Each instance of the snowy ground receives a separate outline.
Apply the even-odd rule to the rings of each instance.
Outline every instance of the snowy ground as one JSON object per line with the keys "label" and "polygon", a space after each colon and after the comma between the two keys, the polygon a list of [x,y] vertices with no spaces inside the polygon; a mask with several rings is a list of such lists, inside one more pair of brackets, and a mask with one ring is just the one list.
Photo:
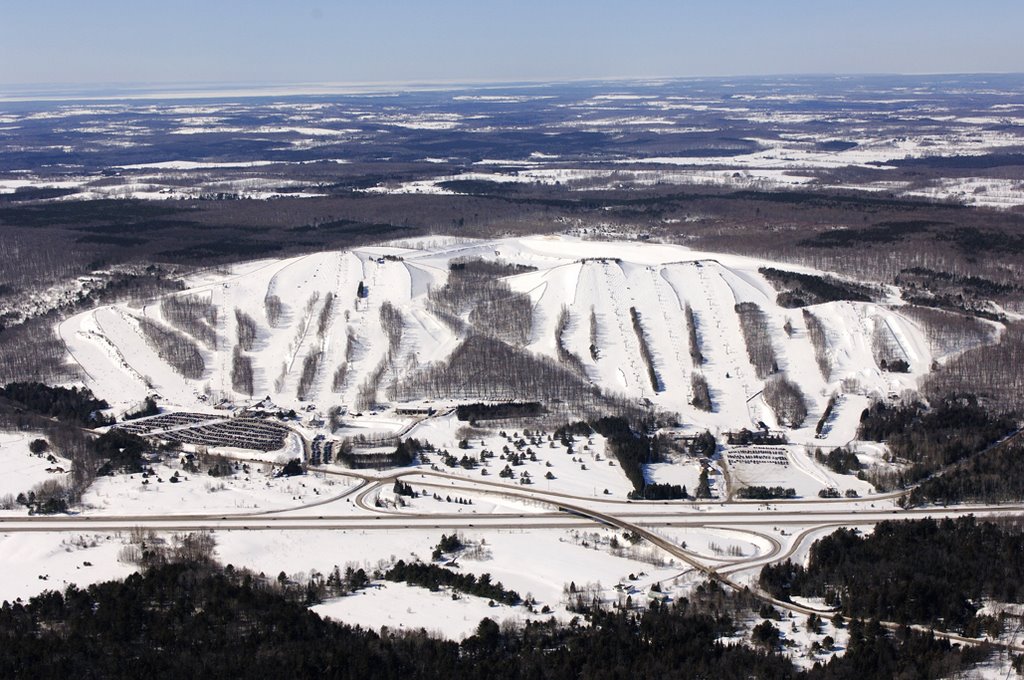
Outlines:
{"label": "snowy ground", "polygon": [[[579,585],[600,583],[602,597],[611,602],[617,601],[616,583],[630,584],[642,598],[651,584],[672,579],[686,569],[642,548],[634,550],[625,544],[620,555],[614,554],[609,542],[616,533],[600,528],[580,534],[564,530],[475,530],[459,532],[464,541],[479,543],[481,554],[476,558],[459,558],[457,570],[478,575],[489,573],[496,582],[536,599],[538,612],[546,604],[558,618],[568,618],[563,591],[572,581]],[[427,561],[442,532],[400,530],[392,531],[339,531],[267,532],[216,532],[220,560],[270,574],[286,571],[291,577],[315,571],[326,574],[335,566],[371,569],[384,568],[398,559]],[[387,582],[387,588],[363,593],[325,604],[324,613],[349,622],[376,626],[402,621],[408,626],[442,630],[447,636],[462,637],[486,615],[496,620],[528,618],[528,612],[522,607],[489,607],[477,598],[467,597],[454,602],[449,594],[441,597],[424,592],[407,591],[414,596],[412,603],[393,609],[400,586]],[[413,610],[408,620],[403,613],[407,606]],[[649,558],[661,563],[652,565]]]}
{"label": "snowy ground", "polygon": [[[50,480],[55,480],[62,483],[70,479],[71,462],[57,455],[48,453],[38,456],[31,453],[28,444],[34,439],[43,437],[43,435],[23,432],[0,432],[0,498],[29,491],[38,484]],[[48,461],[48,455],[53,455],[55,462]]]}
{"label": "snowy ground", "polygon": [[[350,491],[353,481],[344,478],[314,473],[293,477],[274,477],[272,465],[250,465],[248,473],[241,469],[228,477],[212,477],[205,473],[190,473],[174,459],[152,465],[154,474],[146,478],[138,474],[100,477],[92,485],[82,500],[83,513],[94,515],[114,514],[133,515],[160,515],[238,513],[287,509],[300,505],[322,502]],[[171,482],[176,474],[179,481]]]}
{"label": "snowy ground", "polygon": [[424,629],[429,633],[458,640],[474,634],[482,618],[490,618],[498,622],[510,621],[520,623],[530,619],[546,619],[548,616],[530,615],[523,606],[514,607],[498,604],[492,607],[486,599],[462,594],[455,600],[449,591],[432,592],[428,589],[399,582],[380,581],[371,587],[348,596],[333,599],[311,608],[315,613],[340,621],[375,630],[385,627],[396,632]]}
{"label": "snowy ground", "polygon": [[122,537],[114,534],[95,534],[85,533],[78,535],[45,532],[8,534],[0,532],[0,572],[5,576],[0,601],[12,601],[18,598],[26,599],[46,590],[63,590],[69,584],[73,583],[81,587],[98,582],[122,578],[135,571],[135,567],[120,562],[118,556],[124,544]]}

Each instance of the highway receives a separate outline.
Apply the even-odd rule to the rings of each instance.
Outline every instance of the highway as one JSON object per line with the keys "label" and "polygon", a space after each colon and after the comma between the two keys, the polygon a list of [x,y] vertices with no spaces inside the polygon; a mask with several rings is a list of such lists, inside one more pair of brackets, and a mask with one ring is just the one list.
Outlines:
{"label": "highway", "polygon": [[[676,560],[731,589],[742,590],[751,585],[737,576],[755,573],[761,566],[793,557],[803,551],[811,540],[838,527],[869,527],[884,520],[957,517],[971,514],[984,518],[1024,515],[1024,504],[978,505],[901,509],[893,502],[897,494],[880,494],[858,499],[811,499],[787,501],[630,501],[574,495],[436,471],[409,469],[382,473],[317,467],[315,473],[348,478],[352,482],[341,494],[285,509],[237,513],[195,513],[152,515],[83,514],[60,516],[0,516],[0,533],[44,532],[69,533],[127,532],[138,527],[158,532],[211,531],[337,531],[544,530],[584,529],[605,526],[638,535]],[[435,491],[530,504],[536,511],[475,512],[471,511],[426,513],[411,508],[379,508],[375,503],[378,494],[390,495],[393,484],[400,479],[420,491]],[[724,529],[748,535],[752,541],[770,547],[742,557],[707,556],[687,549],[660,531],[668,529]],[[778,600],[751,587],[755,596],[785,611],[831,617],[832,611]],[[937,636],[966,644],[1001,644],[935,630]],[[1024,653],[1024,645],[1008,644],[1002,647]],[[899,628],[896,623],[882,623],[889,628]]]}

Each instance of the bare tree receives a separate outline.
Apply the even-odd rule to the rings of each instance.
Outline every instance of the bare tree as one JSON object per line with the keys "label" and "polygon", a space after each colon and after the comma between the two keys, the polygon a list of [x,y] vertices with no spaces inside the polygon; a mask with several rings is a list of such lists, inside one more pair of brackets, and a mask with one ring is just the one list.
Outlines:
{"label": "bare tree", "polygon": [[489,337],[475,335],[469,337],[444,361],[428,365],[388,388],[392,397],[401,400],[425,398],[465,398],[500,401],[507,400],[528,400],[591,404],[601,397],[596,389],[554,360],[530,353]]}
{"label": "bare tree", "polygon": [[313,348],[304,359],[297,390],[297,397],[299,401],[306,401],[315,379],[323,354],[321,350]]}
{"label": "bare tree", "polygon": [[317,335],[322,343],[329,328],[335,297],[332,292],[328,292],[325,297],[325,300],[320,312],[318,323]]}
{"label": "bare tree", "polygon": [[236,323],[236,330],[238,346],[245,351],[252,351],[254,347],[257,334],[257,325],[255,319],[236,307],[235,311]]}
{"label": "bare tree", "polygon": [[459,335],[470,331],[463,319],[467,318],[473,332],[488,335],[516,345],[527,345],[531,335],[533,318],[533,304],[529,296],[512,290],[506,282],[496,276],[496,272],[506,272],[510,266],[518,273],[514,265],[505,266],[482,260],[468,260],[451,262],[448,280],[443,287],[431,289],[428,295],[428,309]]}
{"label": "bare tree", "polygon": [[907,358],[902,347],[885,319],[876,317],[871,339],[873,356],[877,364],[883,369],[901,362],[905,366],[907,362]]}
{"label": "bare tree", "polygon": [[254,392],[254,378],[253,367],[251,358],[243,353],[241,345],[236,345],[233,351],[231,374],[232,388],[237,392],[247,394],[251,396]]}
{"label": "bare tree", "polygon": [[592,360],[596,362],[599,358],[598,331],[598,322],[596,312],[592,305],[590,312],[590,319],[589,328],[590,342],[589,349]]}
{"label": "bare tree", "polygon": [[186,336],[155,321],[144,317],[135,317],[149,344],[157,351],[158,355],[180,374],[187,378],[198,379],[203,376],[205,369],[205,363],[201,352],[196,344]]}
{"label": "bare tree", "polygon": [[795,428],[800,427],[807,415],[807,408],[802,391],[797,384],[787,379],[784,375],[779,374],[771,376],[766,382],[763,394],[765,402],[771,407],[780,423]]}
{"label": "bare tree", "polygon": [[831,359],[828,351],[827,336],[824,324],[817,316],[805,308],[802,313],[814,351],[815,360],[823,378],[827,382],[830,378],[832,370]]}
{"label": "bare tree", "polygon": [[355,404],[356,410],[365,410],[375,408],[378,403],[378,395],[381,383],[385,372],[388,370],[389,364],[387,357],[384,357],[367,376],[363,383],[358,388]]}
{"label": "bare tree", "polygon": [[750,302],[745,302],[735,305],[735,310],[739,318],[741,329],[743,333],[749,359],[754,368],[758,378],[763,379],[779,371],[776,356],[771,341],[771,336],[767,316],[759,306]]}
{"label": "bare tree", "polygon": [[555,330],[555,340],[557,355],[560,361],[572,370],[582,376],[586,375],[585,368],[581,359],[575,354],[568,349],[565,343],[565,334],[569,327],[571,322],[571,313],[568,306],[563,305],[559,313]]}
{"label": "bare tree", "polygon": [[170,324],[196,338],[202,342],[211,349],[217,349],[217,336],[215,328],[217,321],[217,309],[208,298],[195,295],[173,295],[162,298],[160,304],[161,313]]}
{"label": "bare tree", "polygon": [[698,334],[697,321],[694,313],[688,301],[684,307],[684,315],[686,321],[690,356],[695,367],[702,365],[706,361],[702,352]]}
{"label": "bare tree", "polygon": [[713,410],[709,387],[706,378],[702,373],[696,371],[691,374],[691,385],[693,394],[692,401],[692,405],[700,410],[709,412]]}
{"label": "bare tree", "polygon": [[282,319],[284,314],[284,305],[279,297],[268,292],[264,299],[264,307],[267,321],[269,326],[273,328],[278,326]]}
{"label": "bare tree", "polygon": [[1009,324],[997,344],[978,347],[966,351],[940,366],[923,380],[922,392],[931,399],[940,399],[951,394],[974,394],[991,409],[1003,412],[1020,412],[1024,403],[1024,323]]}
{"label": "bare tree", "polygon": [[332,378],[332,391],[337,393],[342,391],[347,376],[348,366],[347,362],[343,362],[336,368]]}
{"label": "bare tree", "polygon": [[997,333],[993,324],[964,313],[914,305],[908,305],[898,308],[901,314],[917,322],[923,327],[931,352],[935,355],[943,355],[961,351],[996,341]]}
{"label": "bare tree", "polygon": [[664,388],[660,377],[656,370],[652,354],[646,332],[643,326],[640,314],[635,307],[630,307],[630,313],[632,321],[632,325],[638,341],[640,352],[647,369],[652,388],[656,392],[661,392]]}
{"label": "bare tree", "polygon": [[392,363],[397,356],[401,342],[404,326],[404,319],[402,313],[388,301],[384,301],[381,305],[379,311],[379,317],[381,325],[388,339],[388,354]]}

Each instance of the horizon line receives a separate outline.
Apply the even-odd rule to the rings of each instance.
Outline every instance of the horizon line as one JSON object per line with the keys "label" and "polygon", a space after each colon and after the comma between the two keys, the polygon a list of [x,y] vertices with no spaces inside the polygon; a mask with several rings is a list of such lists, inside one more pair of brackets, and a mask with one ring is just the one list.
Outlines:
{"label": "horizon line", "polygon": [[685,81],[718,81],[790,78],[846,79],[889,77],[903,77],[1024,76],[1023,71],[940,72],[803,72],[751,74],[664,76],[618,76],[507,80],[429,80],[274,82],[263,83],[219,81],[195,81],[151,83],[0,83],[0,103],[58,102],[65,101],[138,101],[168,99],[213,99],[230,97],[251,98],[274,96],[298,97],[305,96],[401,94],[411,92],[434,92],[502,88],[519,88],[594,83],[663,83]]}

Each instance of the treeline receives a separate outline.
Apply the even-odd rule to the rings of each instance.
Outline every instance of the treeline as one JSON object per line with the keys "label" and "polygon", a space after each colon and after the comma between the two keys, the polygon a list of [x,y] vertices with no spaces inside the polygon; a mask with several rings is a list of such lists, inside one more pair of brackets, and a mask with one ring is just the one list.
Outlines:
{"label": "treeline", "polygon": [[344,389],[345,382],[348,375],[348,368],[355,355],[356,345],[356,335],[354,329],[349,326],[346,332],[346,339],[345,356],[344,361],[337,366],[332,376],[332,392],[338,393]]}
{"label": "treeline", "polygon": [[264,308],[265,314],[268,324],[271,328],[276,327],[280,324],[283,319],[285,311],[285,307],[279,296],[268,292],[264,299]]}
{"label": "treeline", "polygon": [[807,568],[789,561],[761,569],[760,584],[771,594],[784,600],[792,596],[823,597],[827,605],[837,607],[844,616],[926,625],[977,635],[980,627],[992,622],[975,619],[983,599],[1012,603],[1024,602],[1024,535],[1018,526],[1002,526],[969,516],[955,519],[902,521],[888,521],[878,524],[870,535],[861,535],[858,530],[842,528],[812,544]]}
{"label": "treeline", "polygon": [[988,308],[984,301],[994,299],[1003,299],[1015,294],[1019,295],[1021,288],[1017,279],[1004,277],[1004,281],[998,282],[981,276],[936,270],[928,267],[913,266],[902,269],[894,277],[894,283],[904,289],[904,299],[908,301],[918,301],[927,307],[943,307],[992,320],[1002,320]]}
{"label": "treeline", "polygon": [[687,328],[688,342],[688,346],[691,359],[695,368],[700,366],[705,362],[705,358],[702,352],[698,332],[696,317],[688,301],[684,307],[684,314]]}
{"label": "treeline", "polygon": [[597,313],[592,305],[590,312],[589,323],[589,335],[590,341],[589,348],[589,352],[593,361],[597,362],[600,357],[598,327]]}
{"label": "treeline", "polygon": [[544,414],[543,406],[538,402],[509,402],[493,404],[476,402],[471,404],[461,404],[456,407],[456,416],[459,421],[466,421],[491,420],[517,418],[531,418],[538,417]]}
{"label": "treeline", "polygon": [[[397,379],[395,368],[399,353],[404,326],[404,320],[401,312],[388,301],[384,301],[379,308],[379,320],[388,340],[388,347],[384,355],[372,371],[368,373],[364,381],[358,388],[355,404],[358,410],[364,410],[374,408],[378,405],[378,394],[386,374],[391,374],[393,384]],[[349,353],[348,349],[352,347],[350,338],[350,344],[346,351],[346,361],[343,365],[347,366]]]}
{"label": "treeline", "polygon": [[788,440],[785,434],[764,430],[757,430],[753,431],[746,428],[742,428],[739,430],[725,433],[727,437],[727,443],[731,445],[740,445],[744,446],[753,445],[771,445],[786,444]]}
{"label": "treeline", "polygon": [[750,302],[743,302],[735,305],[735,311],[738,316],[749,359],[755,370],[757,377],[762,380],[779,371],[772,343],[771,336],[767,315],[757,304]]}
{"label": "treeline", "polygon": [[1008,443],[983,452],[954,468],[925,480],[902,499],[901,504],[908,508],[930,503],[946,505],[967,502],[998,503],[1024,501],[1024,450],[1019,443]]}
{"label": "treeline", "polygon": [[836,394],[831,395],[823,412],[816,425],[815,430],[815,435],[821,435],[825,427],[828,423],[833,414],[837,402],[837,398]]}
{"label": "treeline", "polygon": [[205,369],[205,363],[201,352],[196,344],[184,334],[180,333],[146,317],[135,317],[148,342],[163,360],[184,377],[194,379],[199,379],[203,376]]}
{"label": "treeline", "polygon": [[50,514],[67,512],[78,502],[97,476],[120,471],[137,472],[142,469],[142,455],[148,447],[143,438],[115,429],[111,430],[97,437],[89,436],[83,431],[81,422],[71,414],[50,415],[44,411],[37,412],[25,410],[14,402],[0,398],[0,426],[33,433],[42,432],[46,438],[33,441],[34,448],[44,452],[52,452],[71,461],[70,479],[66,481],[48,479],[32,488],[0,498],[0,507],[11,510],[18,505],[26,507],[30,514]]}
{"label": "treeline", "polygon": [[736,491],[735,495],[742,499],[770,500],[779,499],[792,499],[797,497],[795,489],[778,486],[771,487],[756,485],[741,488]]}
{"label": "treeline", "polygon": [[[986,655],[908,629],[893,637],[876,624],[851,623],[848,652],[803,672],[781,653],[722,640],[737,635],[740,621],[752,618],[751,603],[714,585],[700,585],[691,596],[671,605],[654,605],[643,611],[597,611],[587,614],[590,625],[563,625],[554,620],[525,622],[521,627],[504,627],[484,618],[473,633],[460,643],[431,636],[422,630],[389,629],[385,634],[322,618],[308,608],[322,589],[313,581],[294,583],[282,573],[277,580],[230,567],[219,569],[203,564],[174,562],[159,565],[123,580],[47,592],[0,608],[0,675],[17,678],[28,667],[39,680],[62,679],[87,672],[103,678],[172,677],[329,677],[342,679],[421,680],[445,677],[485,680],[533,678],[537,680],[700,677],[735,680],[751,678],[833,680],[909,677],[925,680],[949,677]],[[365,576],[347,570],[344,577],[335,571],[327,580],[365,588]],[[200,552],[187,546],[184,554]]]}
{"label": "treeline", "polygon": [[79,378],[78,368],[68,363],[67,348],[56,332],[56,326],[61,320],[56,311],[0,330],[0,382],[43,380],[50,382],[62,382]]}
{"label": "treeline", "polygon": [[519,605],[523,600],[516,591],[507,589],[499,582],[492,582],[490,574],[484,573],[478,577],[469,573],[460,573],[435,565],[400,560],[380,576],[386,580],[403,582],[428,588],[434,591],[440,590],[443,586],[457,592],[484,598],[511,606]]}
{"label": "treeline", "polygon": [[122,419],[126,421],[157,415],[160,411],[159,407],[155,398],[151,395],[144,398],[143,402],[137,410],[127,412],[123,414]]}
{"label": "treeline", "polygon": [[232,388],[237,392],[252,396],[254,392],[254,372],[252,358],[242,353],[242,345],[236,345],[233,351],[232,356],[231,376]]}
{"label": "treeline", "polygon": [[89,388],[76,388],[53,387],[37,382],[18,382],[8,384],[0,389],[0,397],[11,402],[14,406],[24,408],[34,413],[87,427],[98,427],[111,424],[115,421],[112,416],[106,416],[101,412],[110,408],[107,402],[94,396]]}
{"label": "treeline", "polygon": [[379,308],[379,318],[381,326],[388,340],[388,348],[387,352],[390,360],[392,363],[397,356],[402,337],[404,326],[404,321],[401,312],[388,301],[384,301]]}
{"label": "treeline", "polygon": [[560,361],[573,371],[582,376],[586,376],[586,371],[583,362],[578,356],[568,349],[565,342],[565,335],[571,323],[571,313],[569,307],[563,305],[559,313],[555,328],[554,336],[557,355]]}
{"label": "treeline", "polygon": [[655,366],[647,335],[642,323],[640,315],[635,307],[630,307],[630,314],[632,322],[632,326],[637,339],[640,350],[641,356],[644,362],[652,388],[653,392],[659,392],[663,391],[664,387]]}
{"label": "treeline", "polygon": [[907,373],[910,367],[903,350],[888,324],[883,320],[876,318],[871,340],[873,356],[878,366],[884,371]]}
{"label": "treeline", "polygon": [[997,334],[992,325],[967,314],[914,305],[907,305],[899,308],[899,312],[923,326],[931,352],[936,355],[942,355],[990,343],[995,340]]}
{"label": "treeline", "polygon": [[252,351],[255,345],[255,341],[257,337],[258,329],[255,319],[241,310],[237,308],[235,310],[237,343],[240,348],[245,351]]}
{"label": "treeline", "polygon": [[873,290],[867,286],[839,280],[834,278],[787,271],[762,266],[758,271],[779,290],[776,301],[780,306],[790,308],[804,307],[826,302],[846,300],[850,301],[871,302]]}
{"label": "treeline", "polygon": [[[1013,418],[992,414],[972,397],[946,398],[929,408],[920,403],[911,403],[889,406],[879,401],[862,413],[857,438],[873,441],[886,441],[891,454],[897,458],[912,463],[898,476],[897,484],[913,483],[923,479],[939,469],[959,462],[981,451],[1017,428]],[[884,486],[892,486],[885,480],[877,480]]]}
{"label": "treeline", "polygon": [[826,330],[819,317],[808,310],[804,309],[802,313],[814,353],[816,363],[822,376],[826,382],[830,379],[832,368],[828,347]]}
{"label": "treeline", "polygon": [[385,373],[391,365],[386,354],[371,371],[366,376],[363,383],[358,387],[354,406],[358,411],[376,408],[378,403],[378,395],[381,383]]}
{"label": "treeline", "polygon": [[318,340],[322,344],[330,327],[331,317],[336,297],[333,292],[329,292],[325,295],[325,299],[318,316],[317,333]]}
{"label": "treeline", "polygon": [[494,278],[501,278],[536,271],[536,267],[520,263],[509,262],[502,259],[489,260],[481,258],[458,258],[452,260],[449,265],[449,270],[459,275]]}
{"label": "treeline", "polygon": [[306,401],[312,388],[323,357],[323,352],[319,349],[315,347],[310,349],[309,353],[304,358],[297,388],[297,399],[300,401]]}
{"label": "treeline", "polygon": [[323,455],[323,463],[331,463],[331,451],[335,462],[352,469],[384,469],[411,465],[423,451],[431,450],[430,445],[413,438],[408,438],[403,441],[399,441],[393,452],[377,453],[357,453],[350,440],[344,440],[326,449]]}
{"label": "treeline", "polygon": [[863,468],[856,454],[848,449],[837,447],[827,453],[823,453],[819,450],[815,452],[815,457],[816,461],[824,465],[833,471],[839,474],[854,474]]}
{"label": "treeline", "polygon": [[217,336],[216,332],[217,310],[210,300],[204,297],[193,295],[175,295],[162,298],[160,304],[161,314],[171,325],[199,340],[211,349],[217,349]]}

